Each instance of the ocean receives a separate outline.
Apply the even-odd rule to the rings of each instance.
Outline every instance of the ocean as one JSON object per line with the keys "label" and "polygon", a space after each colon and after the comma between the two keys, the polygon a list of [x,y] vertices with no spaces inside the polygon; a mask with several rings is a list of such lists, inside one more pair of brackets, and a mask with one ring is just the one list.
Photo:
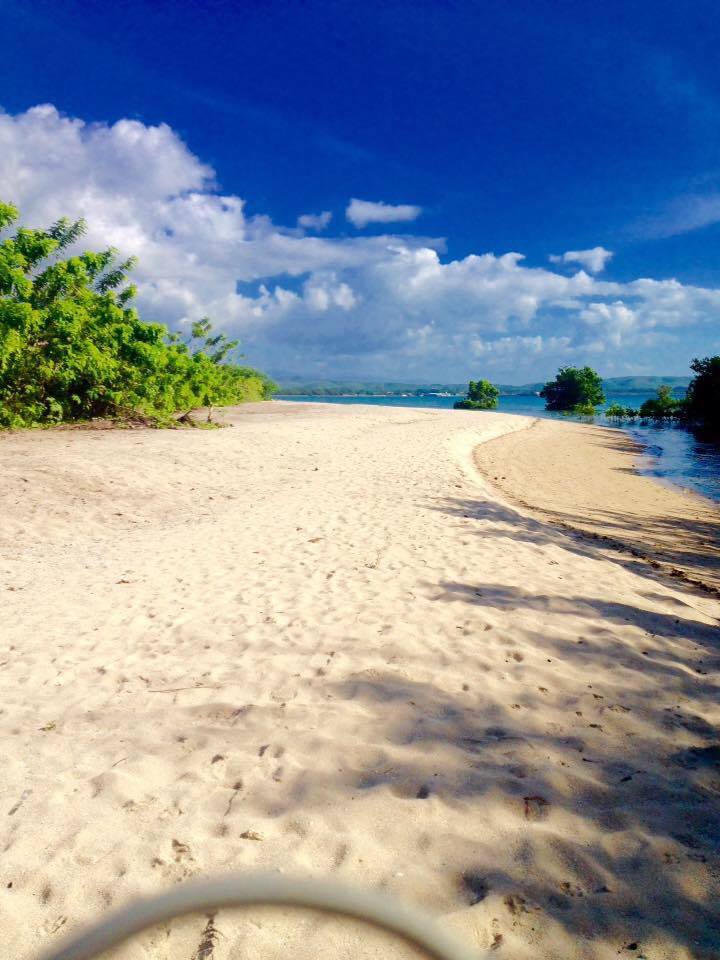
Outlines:
{"label": "ocean", "polygon": [[[594,418],[575,418],[626,431],[643,447],[644,451],[639,467],[642,473],[663,481],[693,490],[720,503],[720,443],[706,436],[699,430],[671,424],[638,423],[621,425],[609,421],[603,416],[601,412]],[[406,397],[398,396],[376,397],[298,396],[277,395],[277,399],[302,402],[321,402],[419,408],[452,408],[457,397]],[[546,411],[542,398],[535,396],[501,396],[496,412],[554,418],[567,419],[564,415]],[[637,409],[647,399],[655,394],[618,394],[609,397],[609,401]]]}

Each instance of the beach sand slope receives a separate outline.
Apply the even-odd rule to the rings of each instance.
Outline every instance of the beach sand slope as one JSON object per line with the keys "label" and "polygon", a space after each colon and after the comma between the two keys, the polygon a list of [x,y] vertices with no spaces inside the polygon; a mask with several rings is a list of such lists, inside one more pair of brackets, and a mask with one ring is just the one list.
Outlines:
{"label": "beach sand slope", "polygon": [[672,576],[700,586],[720,598],[720,507],[706,498],[669,484],[650,481],[635,469],[643,450],[624,431],[587,424],[536,419],[526,431],[510,433],[476,448],[475,461],[482,474],[512,502],[530,508],[536,515],[591,539],[604,541],[604,545],[645,559]]}
{"label": "beach sand slope", "polygon": [[[270,403],[229,411],[226,431],[43,431],[1,437],[0,821],[0,916],[4,957],[27,959],[115,905],[195,876],[255,869],[328,877],[385,890],[432,911],[474,946],[514,960],[609,960],[619,955],[674,960],[720,956],[720,785],[717,600],[635,558],[573,535],[508,500],[481,480],[471,454],[478,444],[514,430],[519,450],[532,433],[525,418],[472,412]],[[264,958],[406,957],[411,953],[353,925],[288,911],[255,910],[192,918],[140,937],[119,955],[132,960]]]}

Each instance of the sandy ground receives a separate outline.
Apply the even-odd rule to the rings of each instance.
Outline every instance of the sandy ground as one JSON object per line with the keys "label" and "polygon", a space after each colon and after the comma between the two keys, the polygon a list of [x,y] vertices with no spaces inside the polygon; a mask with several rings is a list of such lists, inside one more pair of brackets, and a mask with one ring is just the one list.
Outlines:
{"label": "sandy ground", "polygon": [[474,461],[485,477],[516,504],[529,508],[549,521],[649,560],[671,575],[703,586],[720,598],[720,510],[716,504],[690,491],[648,480],[633,469],[633,464],[640,460],[641,448],[623,431],[590,425],[536,419],[529,430],[510,433],[476,448]]}
{"label": "sandy ground", "polygon": [[[607,960],[621,956],[666,960],[720,957],[719,601],[631,556],[570,534],[493,491],[474,468],[475,445],[515,429],[519,450],[532,435],[527,418],[469,412],[272,403],[229,413],[231,428],[219,431],[38,432],[1,437],[0,688],[0,923],[3,957],[28,959],[113,905],[193,876],[256,868],[332,877],[390,891],[435,912],[473,945],[510,960]],[[145,935],[115,955],[132,960],[403,957],[410,953],[352,925],[280,910],[197,917]],[[607,499],[615,497],[616,472],[607,468]]]}

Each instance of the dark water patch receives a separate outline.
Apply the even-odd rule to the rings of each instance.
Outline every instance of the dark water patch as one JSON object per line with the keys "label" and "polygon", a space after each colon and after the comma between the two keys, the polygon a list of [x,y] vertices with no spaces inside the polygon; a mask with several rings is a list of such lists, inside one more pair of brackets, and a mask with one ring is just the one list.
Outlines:
{"label": "dark water patch", "polygon": [[632,437],[644,447],[644,454],[639,467],[641,473],[697,492],[720,503],[720,439],[697,428],[674,424],[665,425],[648,423],[634,425],[626,428]]}

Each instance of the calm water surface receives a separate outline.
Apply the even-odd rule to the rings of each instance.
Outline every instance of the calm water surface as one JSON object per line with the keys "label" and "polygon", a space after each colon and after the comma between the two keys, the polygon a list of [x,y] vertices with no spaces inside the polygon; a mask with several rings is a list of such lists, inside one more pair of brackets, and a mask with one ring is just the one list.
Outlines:
{"label": "calm water surface", "polygon": [[[692,489],[720,503],[720,443],[704,436],[700,431],[675,425],[636,424],[620,426],[645,448],[645,453],[639,466],[642,472],[658,479]],[[421,408],[452,408],[456,397],[357,397],[277,396],[284,400]],[[568,419],[562,415],[545,411],[543,398],[533,396],[501,396],[497,412],[553,418]],[[637,409],[650,395],[613,395],[609,401]],[[608,426],[617,427],[616,423],[610,423],[600,414],[593,421]]]}

